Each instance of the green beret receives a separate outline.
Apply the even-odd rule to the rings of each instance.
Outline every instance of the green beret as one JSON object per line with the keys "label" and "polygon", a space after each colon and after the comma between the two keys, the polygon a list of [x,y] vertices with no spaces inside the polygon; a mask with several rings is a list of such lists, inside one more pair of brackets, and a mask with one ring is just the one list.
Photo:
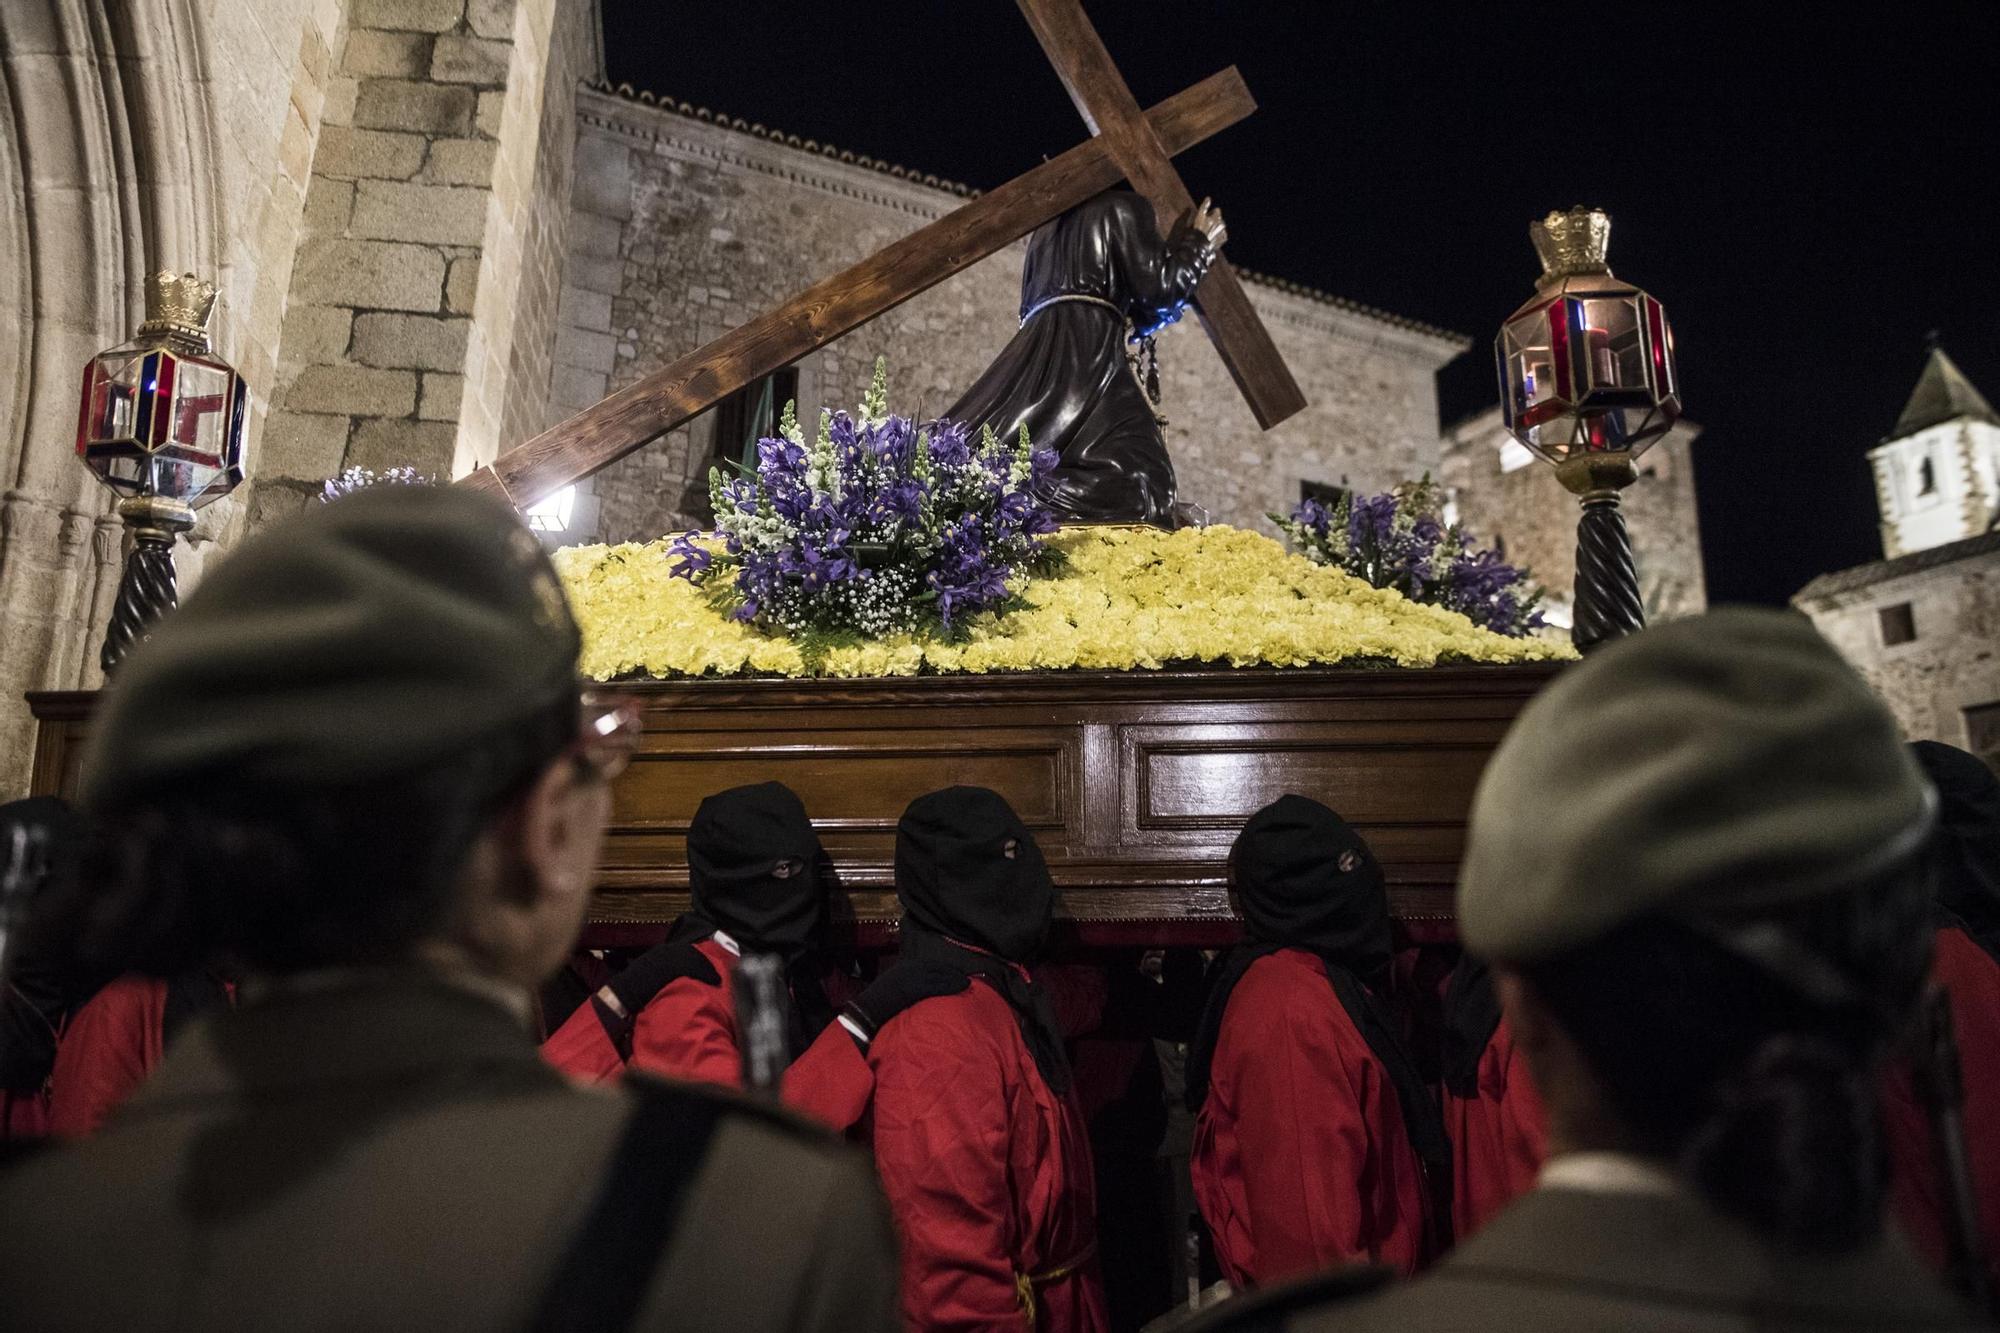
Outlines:
{"label": "green beret", "polygon": [[1935,798],[1885,707],[1802,615],[1735,607],[1666,624],[1626,638],[1567,671],[1522,713],[1485,771],[1475,797],[1458,904],[1466,947],[1500,962],[1529,963],[1575,949],[1644,914],[1711,918],[1852,889],[1920,849],[1934,820]]}
{"label": "green beret", "polygon": [[445,486],[384,486],[346,496],[263,531],[229,554],[120,666],[99,710],[82,768],[84,802],[103,811],[134,795],[167,791],[198,778],[299,789],[344,786],[414,770],[550,710],[575,689],[580,638],[547,554],[512,509],[496,499]]}

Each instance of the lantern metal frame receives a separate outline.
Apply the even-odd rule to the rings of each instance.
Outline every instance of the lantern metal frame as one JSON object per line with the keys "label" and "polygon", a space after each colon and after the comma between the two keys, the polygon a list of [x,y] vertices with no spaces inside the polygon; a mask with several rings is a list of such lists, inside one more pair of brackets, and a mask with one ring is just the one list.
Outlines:
{"label": "lantern metal frame", "polygon": [[[152,623],[177,605],[174,541],[194,525],[197,510],[234,490],[244,479],[243,436],[247,413],[247,389],[236,370],[211,352],[206,329],[216,288],[190,274],[158,272],[147,280],[145,320],[134,339],[99,354],[85,367],[75,448],[81,461],[120,498],[116,509],[132,537],[99,664],[107,674],[149,633]],[[190,383],[202,380],[201,392],[190,392]]]}
{"label": "lantern metal frame", "polygon": [[[1613,276],[1606,262],[1611,219],[1600,210],[1576,208],[1529,225],[1544,271],[1534,295],[1505,320],[1494,342],[1503,421],[1513,438],[1555,469],[1558,478],[1580,501],[1572,641],[1584,652],[1644,626],[1645,618],[1635,562],[1622,513],[1620,492],[1638,478],[1637,458],[1671,431],[1682,412],[1671,325],[1662,306],[1646,292]],[[1629,314],[1629,327],[1613,327],[1603,321],[1606,304]],[[1547,370],[1547,382],[1536,382],[1537,368]],[[1524,359],[1545,352],[1530,368]]]}

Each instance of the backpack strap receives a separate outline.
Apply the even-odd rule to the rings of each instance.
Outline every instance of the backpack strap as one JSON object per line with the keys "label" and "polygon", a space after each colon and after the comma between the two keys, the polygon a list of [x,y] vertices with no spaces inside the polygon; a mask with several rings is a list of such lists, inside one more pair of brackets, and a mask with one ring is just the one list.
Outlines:
{"label": "backpack strap", "polygon": [[540,1333],[613,1333],[633,1325],[677,1228],[684,1197],[707,1157],[707,1148],[721,1120],[735,1109],[730,1100],[695,1089],[644,1080],[629,1081],[640,1100],[603,1172],[599,1194],[545,1289],[530,1327]]}

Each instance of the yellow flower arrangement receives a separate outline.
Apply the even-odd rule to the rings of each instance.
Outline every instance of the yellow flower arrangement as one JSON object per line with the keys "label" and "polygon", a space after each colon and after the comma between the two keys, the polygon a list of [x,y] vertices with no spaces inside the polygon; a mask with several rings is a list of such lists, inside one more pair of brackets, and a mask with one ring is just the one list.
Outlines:
{"label": "yellow flower arrangement", "polygon": [[668,542],[564,548],[554,558],[584,636],[583,670],[596,679],[749,674],[851,677],[1069,669],[1149,669],[1185,662],[1294,666],[1355,662],[1421,668],[1454,663],[1506,663],[1564,660],[1574,655],[1569,645],[1545,639],[1509,638],[1478,627],[1456,612],[1412,601],[1296,555],[1269,537],[1224,525],[1201,529],[1069,528],[1050,540],[1066,559],[1061,574],[1027,581],[1018,610],[974,617],[958,639],[893,638],[833,647],[812,662],[796,643],[728,619],[689,581],[671,575]]}

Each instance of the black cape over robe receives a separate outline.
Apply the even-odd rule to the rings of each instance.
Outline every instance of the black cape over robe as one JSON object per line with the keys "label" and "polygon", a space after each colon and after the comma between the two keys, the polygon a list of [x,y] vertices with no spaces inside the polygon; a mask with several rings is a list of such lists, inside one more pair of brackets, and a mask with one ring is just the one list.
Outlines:
{"label": "black cape over robe", "polygon": [[1115,310],[1089,301],[1064,301],[1046,306],[1030,317],[983,375],[944,416],[976,430],[989,424],[1004,443],[1026,426],[1034,446],[1057,451],[1061,462],[1038,486],[1042,499],[1065,521],[1150,523],[1172,527],[1176,482],[1159,423],[1125,359],[1126,319],[1142,333],[1174,319],[1203,276],[1215,253],[1201,232],[1183,225],[1163,243],[1148,202],[1130,190],[1112,190],[1094,197],[1037,230],[1030,239],[1023,275],[1021,314],[1061,294],[1109,300]]}

